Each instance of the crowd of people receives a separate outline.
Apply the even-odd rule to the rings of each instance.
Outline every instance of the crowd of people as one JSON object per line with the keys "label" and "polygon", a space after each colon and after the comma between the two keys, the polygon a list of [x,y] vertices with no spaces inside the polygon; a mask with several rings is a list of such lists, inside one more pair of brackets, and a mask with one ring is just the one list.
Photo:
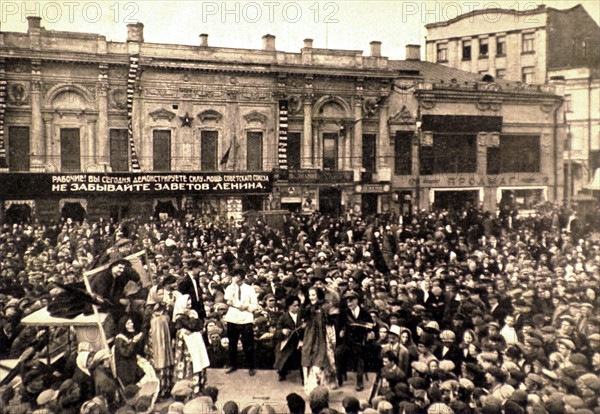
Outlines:
{"label": "crowd of people", "polygon": [[[462,211],[418,212],[406,217],[389,214],[370,217],[291,214],[280,229],[260,220],[251,223],[204,217],[132,219],[117,223],[113,221],[3,224],[0,235],[0,357],[18,359],[19,386],[2,385],[0,413],[105,413],[154,412],[160,401],[172,401],[163,409],[168,413],[217,412],[276,412],[268,405],[241,407],[235,402],[217,403],[218,391],[207,379],[207,368],[225,368],[227,375],[244,368],[252,378],[258,369],[271,369],[279,381],[299,380],[298,392],[287,396],[287,413],[338,413],[549,413],[600,413],[600,242],[590,236],[576,216],[549,205],[533,217],[506,219],[467,205]],[[60,369],[41,363],[36,355],[46,344],[40,328],[21,324],[23,317],[46,307],[58,316],[68,317],[91,312],[92,304],[107,314],[106,335],[112,339],[110,349],[83,341],[61,359]],[[328,402],[328,393],[350,383],[357,393],[347,393],[340,408]],[[82,285],[84,272],[103,265],[105,269],[91,278],[89,291]],[[126,256],[144,250],[142,268],[135,268]],[[368,383],[370,398],[365,402],[356,397]],[[69,328],[61,328],[52,333],[59,343]],[[367,373],[376,380],[365,382]]]}

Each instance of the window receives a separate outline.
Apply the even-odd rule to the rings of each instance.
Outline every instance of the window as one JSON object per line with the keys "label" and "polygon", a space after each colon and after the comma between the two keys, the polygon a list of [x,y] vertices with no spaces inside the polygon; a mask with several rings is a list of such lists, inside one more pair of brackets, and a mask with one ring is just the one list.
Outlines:
{"label": "window", "polygon": [[430,175],[434,173],[434,154],[432,146],[421,146],[419,149],[419,169],[421,175]]}
{"label": "window", "polygon": [[61,172],[77,172],[81,171],[80,136],[80,130],[77,128],[65,128],[60,130],[61,151]]}
{"label": "window", "polygon": [[579,57],[583,58],[587,57],[588,51],[588,43],[586,40],[579,38],[573,38],[572,43],[572,53],[574,57]]}
{"label": "window", "polygon": [[153,171],[171,171],[171,130],[153,130]]}
{"label": "window", "polygon": [[522,42],[522,52],[525,53],[533,53],[534,49],[535,33],[523,33]]}
{"label": "window", "polygon": [[338,137],[338,133],[323,133],[323,168],[326,169],[337,170],[338,147],[337,143]]}
{"label": "window", "polygon": [[543,188],[533,188],[531,189],[501,189],[501,198],[507,200],[512,194],[514,201],[514,207],[520,210],[530,209],[534,209],[538,205],[546,201],[546,196]]}
{"label": "window", "polygon": [[506,54],[506,37],[504,36],[498,36],[496,39],[496,55],[499,56],[505,56]]}
{"label": "window", "polygon": [[495,174],[513,172],[539,172],[540,168],[540,140],[539,136],[533,135],[502,135],[500,138],[500,144],[499,148],[488,148],[488,174]]}
{"label": "window", "polygon": [[535,67],[523,67],[522,70],[522,82],[529,84],[531,84],[535,83]]}
{"label": "window", "polygon": [[437,44],[437,62],[446,62],[448,59],[448,44],[446,43],[439,43],[441,44]]}
{"label": "window", "polygon": [[247,135],[247,171],[262,171],[262,152],[263,146],[262,142],[263,138],[263,133],[260,131],[257,132],[249,131]]}
{"label": "window", "polygon": [[374,173],[376,170],[376,134],[363,134],[362,139],[362,166],[365,170],[366,173]]}
{"label": "window", "polygon": [[567,93],[564,97],[564,110],[567,112],[573,112],[572,107],[572,95],[568,94]]}
{"label": "window", "polygon": [[127,129],[111,129],[109,134],[110,138],[110,166],[113,172],[129,171],[129,148],[128,133]]}
{"label": "window", "polygon": [[8,161],[9,171],[28,171],[30,168],[30,157],[29,159],[30,148],[29,127],[23,126],[11,126],[8,130]]}
{"label": "window", "polygon": [[294,169],[296,170],[301,169],[301,132],[288,132],[287,155],[287,160],[289,169]]}
{"label": "window", "polygon": [[414,132],[410,131],[398,131],[395,136],[394,147],[394,171],[395,175],[408,175],[412,174],[412,143]]}
{"label": "window", "polygon": [[506,76],[506,69],[497,69],[496,72],[496,79],[504,79]]}
{"label": "window", "polygon": [[433,140],[433,173],[463,173],[476,172],[477,159],[476,134],[462,134],[448,133],[438,134],[434,133]]}
{"label": "window", "polygon": [[482,38],[480,39],[479,40],[479,57],[487,57],[489,52],[489,39],[487,38]]}
{"label": "window", "polygon": [[471,58],[471,50],[472,44],[471,40],[463,40],[462,43],[462,59],[465,60],[470,60]]}
{"label": "window", "polygon": [[[217,158],[218,136],[218,131],[203,130],[200,134],[200,143],[201,163],[200,167],[202,171],[217,171]],[[229,147],[223,149],[223,151],[230,150],[229,159],[233,161],[233,154],[230,152],[235,150]],[[231,143],[227,144],[231,146]]]}

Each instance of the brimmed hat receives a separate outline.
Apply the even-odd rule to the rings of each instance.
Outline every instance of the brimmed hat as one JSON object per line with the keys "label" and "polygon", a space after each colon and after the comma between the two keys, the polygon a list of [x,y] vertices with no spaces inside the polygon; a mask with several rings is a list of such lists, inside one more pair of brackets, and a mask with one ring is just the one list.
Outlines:
{"label": "brimmed hat", "polygon": [[58,397],[59,391],[53,389],[49,389],[44,391],[39,394],[36,400],[38,406],[42,406],[54,400]]}
{"label": "brimmed hat", "polygon": [[560,344],[562,344],[568,348],[572,351],[573,351],[577,348],[576,347],[573,341],[567,338],[562,338],[557,341]]}
{"label": "brimmed hat", "polygon": [[391,325],[389,329],[389,333],[398,336],[399,338],[401,334],[401,330],[400,326],[396,325]]}
{"label": "brimmed hat", "polygon": [[174,397],[186,397],[192,394],[194,386],[193,382],[189,380],[181,380],[176,382],[173,387],[170,394]]}
{"label": "brimmed hat", "polygon": [[448,405],[441,403],[435,403],[431,405],[430,405],[428,409],[427,410],[427,414],[454,414],[454,412]]}
{"label": "brimmed hat", "polygon": [[578,381],[580,381],[587,387],[597,392],[600,391],[600,380],[597,375],[590,373],[588,373],[583,375],[578,378]]}
{"label": "brimmed hat", "polygon": [[92,365],[95,365],[113,356],[111,352],[107,349],[102,349],[100,350],[94,354],[94,356],[92,360]]}
{"label": "brimmed hat", "polygon": [[450,372],[454,370],[456,366],[454,362],[450,360],[443,360],[439,362],[439,368],[446,372]]}

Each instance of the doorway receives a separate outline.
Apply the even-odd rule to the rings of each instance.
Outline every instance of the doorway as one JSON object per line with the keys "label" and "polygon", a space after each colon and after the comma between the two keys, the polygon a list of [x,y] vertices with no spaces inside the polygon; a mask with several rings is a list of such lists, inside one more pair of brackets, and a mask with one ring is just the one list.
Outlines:
{"label": "doorway", "polygon": [[157,201],[156,208],[155,206],[154,214],[155,218],[160,218],[161,214],[165,215],[166,213],[167,217],[172,218],[176,217],[177,210],[173,204],[174,203],[170,200],[166,201]]}
{"label": "doorway", "polygon": [[61,210],[61,217],[66,220],[70,218],[71,220],[76,221],[80,223],[84,220],[86,215],[86,211],[79,202],[65,202]]}
{"label": "doorway", "polygon": [[327,188],[319,190],[319,209],[321,213],[325,214],[334,215],[338,215],[341,210],[341,191],[336,188]]}
{"label": "doorway", "polygon": [[26,204],[13,204],[5,211],[5,222],[9,224],[14,224],[25,223],[29,222],[31,218],[32,210],[30,206]]}
{"label": "doorway", "polygon": [[364,217],[369,216],[376,215],[378,211],[378,194],[363,194],[361,197],[361,210]]}

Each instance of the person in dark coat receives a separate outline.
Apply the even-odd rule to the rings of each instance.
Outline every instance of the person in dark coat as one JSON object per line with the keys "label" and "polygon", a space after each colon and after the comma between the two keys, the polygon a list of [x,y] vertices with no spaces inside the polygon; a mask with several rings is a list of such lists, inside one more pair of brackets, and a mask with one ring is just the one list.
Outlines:
{"label": "person in dark coat", "polygon": [[357,379],[356,390],[360,391],[364,389],[363,379],[364,373],[364,347],[369,336],[374,336],[373,330],[375,325],[369,312],[359,306],[358,294],[353,291],[347,291],[344,296],[348,305],[343,314],[340,335],[342,339],[342,344],[336,349],[336,360],[338,379],[341,387],[343,382],[343,378],[348,369],[349,361],[354,360],[356,367]]}
{"label": "person in dark coat", "polygon": [[202,321],[206,321],[206,312],[203,300],[203,293],[202,288],[198,280],[198,276],[201,264],[197,260],[193,260],[188,263],[185,274],[179,282],[177,289],[180,293],[189,295],[192,302],[192,308],[198,314],[198,318]]}
{"label": "person in dark coat", "polygon": [[112,263],[106,271],[95,276],[90,282],[90,286],[95,298],[99,301],[105,304],[100,307],[99,311],[107,311],[111,313],[116,322],[125,314],[125,306],[129,303],[124,293],[127,282],[132,281],[137,283],[141,280],[139,274],[134,270],[129,261],[125,260],[119,260]]}
{"label": "person in dark coat", "polygon": [[303,324],[299,313],[300,305],[300,299],[296,296],[288,296],[285,301],[286,312],[278,319],[274,338],[277,342],[276,347],[276,357],[274,367],[278,373],[280,382],[285,380],[287,374],[290,370],[300,368],[300,364],[301,354],[298,346],[303,335]]}
{"label": "person in dark coat", "polygon": [[116,374],[123,387],[131,384],[135,384],[143,375],[137,363],[137,355],[143,355],[144,344],[143,340],[144,334],[138,331],[134,323],[134,319],[130,316],[124,316],[119,322],[119,333],[115,339],[115,356]]}

